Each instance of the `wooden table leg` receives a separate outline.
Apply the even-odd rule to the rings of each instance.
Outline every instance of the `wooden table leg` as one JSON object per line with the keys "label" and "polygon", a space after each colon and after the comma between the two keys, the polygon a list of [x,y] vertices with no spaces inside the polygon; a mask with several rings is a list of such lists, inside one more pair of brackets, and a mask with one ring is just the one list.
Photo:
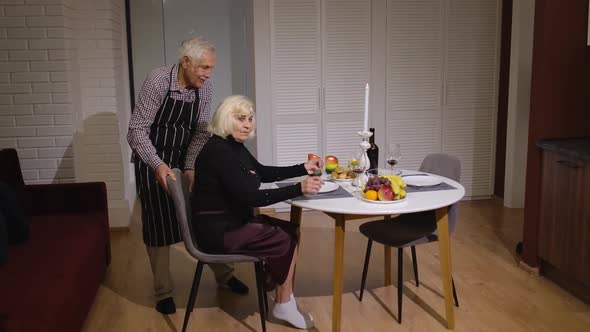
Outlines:
{"label": "wooden table leg", "polygon": [[335,217],[335,230],[334,253],[334,274],[333,278],[334,282],[333,287],[333,302],[332,329],[333,332],[339,332],[341,328],[341,319],[343,283],[343,271],[344,249],[345,221],[343,214]]}
{"label": "wooden table leg", "polygon": [[[291,205],[290,210],[290,222],[300,226],[301,222],[302,212],[302,208],[300,207],[295,206]],[[297,234],[297,255],[299,252],[301,240],[301,231],[299,227]],[[296,270],[297,266],[295,264],[293,274],[293,281],[292,286],[293,292],[295,289],[295,282]]]}
{"label": "wooden table leg", "polygon": [[[386,245],[384,247],[384,284],[386,287],[391,285],[392,284],[391,273],[391,268],[392,270],[391,264],[392,260],[391,253],[391,247]],[[391,219],[391,216],[385,216],[386,221],[387,220]]]}
{"label": "wooden table leg", "polygon": [[295,206],[291,205],[290,210],[290,222],[291,222],[299,226],[301,224],[302,208],[300,207]]}
{"label": "wooden table leg", "polygon": [[454,321],[454,311],[452,293],[452,281],[451,264],[450,241],[448,218],[448,207],[436,209],[437,228],[441,273],[442,277],[447,325],[447,329],[454,329],[455,322]]}

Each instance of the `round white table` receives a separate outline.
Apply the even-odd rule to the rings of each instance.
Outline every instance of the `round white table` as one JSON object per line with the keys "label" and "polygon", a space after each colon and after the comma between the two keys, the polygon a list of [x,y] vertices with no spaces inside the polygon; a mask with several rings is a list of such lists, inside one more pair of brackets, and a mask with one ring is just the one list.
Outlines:
{"label": "round white table", "polygon": [[[405,201],[386,204],[373,203],[361,200],[357,197],[336,198],[328,199],[310,199],[287,201],[291,206],[291,221],[300,225],[302,209],[305,208],[324,212],[335,220],[334,265],[333,306],[332,331],[340,331],[341,323],[341,306],[343,282],[344,238],[346,221],[377,216],[383,216],[388,219],[393,215],[432,210],[436,210],[438,240],[439,244],[440,263],[443,285],[447,325],[448,329],[454,329],[454,317],[452,291],[450,244],[448,217],[448,207],[465,196],[465,189],[461,184],[448,178],[433,174],[457,189],[417,192],[408,193]],[[386,286],[391,284],[391,248],[385,246],[385,282]],[[417,172],[404,170],[403,175],[409,175]],[[344,185],[343,188],[350,190],[350,185]]]}

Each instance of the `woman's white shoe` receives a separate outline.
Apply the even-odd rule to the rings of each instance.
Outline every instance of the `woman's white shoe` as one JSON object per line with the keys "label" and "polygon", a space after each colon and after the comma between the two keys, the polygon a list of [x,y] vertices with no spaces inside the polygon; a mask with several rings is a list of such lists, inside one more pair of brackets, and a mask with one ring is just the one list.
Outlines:
{"label": "woman's white shoe", "polygon": [[291,294],[291,298],[289,302],[283,303],[275,303],[272,312],[273,316],[278,319],[285,321],[297,328],[302,329],[308,329],[314,327],[314,323],[313,318],[310,314],[300,311],[297,305],[293,294]]}

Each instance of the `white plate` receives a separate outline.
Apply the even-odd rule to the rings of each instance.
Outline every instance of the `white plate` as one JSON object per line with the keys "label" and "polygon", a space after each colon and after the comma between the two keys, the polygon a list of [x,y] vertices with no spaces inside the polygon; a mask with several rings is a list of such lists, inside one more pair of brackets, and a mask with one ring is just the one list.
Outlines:
{"label": "white plate", "polygon": [[389,201],[371,200],[366,199],[362,194],[361,192],[357,192],[355,195],[357,198],[363,201],[371,203],[380,204],[391,204],[403,202],[407,199],[407,195],[405,198],[397,200]]}
{"label": "white plate", "polygon": [[318,192],[319,193],[325,193],[334,191],[339,188],[338,184],[337,184],[333,182],[326,181],[323,186],[322,186]]}
{"label": "white plate", "polygon": [[409,186],[420,187],[434,186],[439,184],[443,182],[441,178],[433,176],[427,175],[411,175],[413,176],[409,176],[403,177],[403,181]]}

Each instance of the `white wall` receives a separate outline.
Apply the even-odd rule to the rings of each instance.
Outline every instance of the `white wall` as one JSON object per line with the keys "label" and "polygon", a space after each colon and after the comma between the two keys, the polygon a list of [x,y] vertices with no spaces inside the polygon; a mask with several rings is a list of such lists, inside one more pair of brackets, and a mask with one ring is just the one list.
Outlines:
{"label": "white wall", "polygon": [[162,4],[161,0],[130,0],[130,23],[132,50],[133,80],[134,84],[134,96],[137,96],[143,82],[147,75],[155,68],[164,65],[164,44],[163,29]]}
{"label": "white wall", "polygon": [[0,2],[0,148],[17,148],[26,183],[58,183],[80,181],[102,181],[106,183],[108,192],[110,226],[126,226],[129,221],[129,198],[134,196],[127,184],[128,149],[122,143],[121,135],[124,130],[120,125],[119,115],[122,114],[124,122],[129,106],[125,41],[124,0],[9,0]]}
{"label": "white wall", "polygon": [[202,36],[212,41],[216,48],[216,67],[213,72],[214,93],[213,106],[215,107],[224,97],[238,93],[245,94],[247,88],[244,84],[247,67],[244,63],[248,58],[243,37],[243,21],[246,10],[246,1],[240,0],[187,0],[165,1],[152,0],[148,2],[140,0],[131,0],[131,22],[134,81],[135,94],[136,96],[146,75],[153,69],[160,66],[173,64],[178,62],[178,49],[182,41],[190,37]]}
{"label": "white wall", "polygon": [[128,68],[127,59],[124,0],[75,0],[73,4],[74,39],[72,64],[72,97],[76,114],[74,144],[76,176],[76,181],[100,181],[106,183],[109,197],[109,219],[111,227],[126,227],[130,220],[130,210],[135,199],[135,189],[133,183],[128,180],[132,175],[130,167],[130,150],[126,142],[126,132],[130,109]]}
{"label": "white wall", "polygon": [[75,111],[72,105],[71,84],[69,74],[71,67],[71,55],[68,49],[72,46],[67,39],[72,35],[72,21],[67,19],[65,13],[68,9],[62,5],[62,1],[17,1],[3,1],[0,7],[0,148],[17,148],[25,181],[30,184],[43,183],[73,182],[75,178],[72,141],[74,129],[73,122]]}
{"label": "white wall", "polygon": [[532,57],[535,0],[530,0],[514,1],[513,7],[509,87],[506,148],[504,205],[513,208],[523,208],[525,195],[526,165],[528,138]]}
{"label": "white wall", "polygon": [[216,48],[216,67],[213,72],[214,95],[212,104],[214,108],[222,98],[232,93],[232,75],[230,57],[232,51],[230,43],[230,0],[177,0],[177,1],[164,1],[164,31],[165,61],[168,66],[178,62],[178,48],[182,41],[193,36],[202,36],[212,41]]}
{"label": "white wall", "polygon": [[[270,24],[270,5],[269,1],[253,1],[252,10],[253,47],[254,67],[251,72],[255,77],[254,99],[257,107],[257,128],[271,128],[272,122],[271,98],[269,96],[269,91],[271,91],[270,66],[267,64],[270,63]],[[257,130],[257,144],[258,160],[264,164],[270,164],[273,160],[272,139],[272,130],[265,130],[263,131]]]}

